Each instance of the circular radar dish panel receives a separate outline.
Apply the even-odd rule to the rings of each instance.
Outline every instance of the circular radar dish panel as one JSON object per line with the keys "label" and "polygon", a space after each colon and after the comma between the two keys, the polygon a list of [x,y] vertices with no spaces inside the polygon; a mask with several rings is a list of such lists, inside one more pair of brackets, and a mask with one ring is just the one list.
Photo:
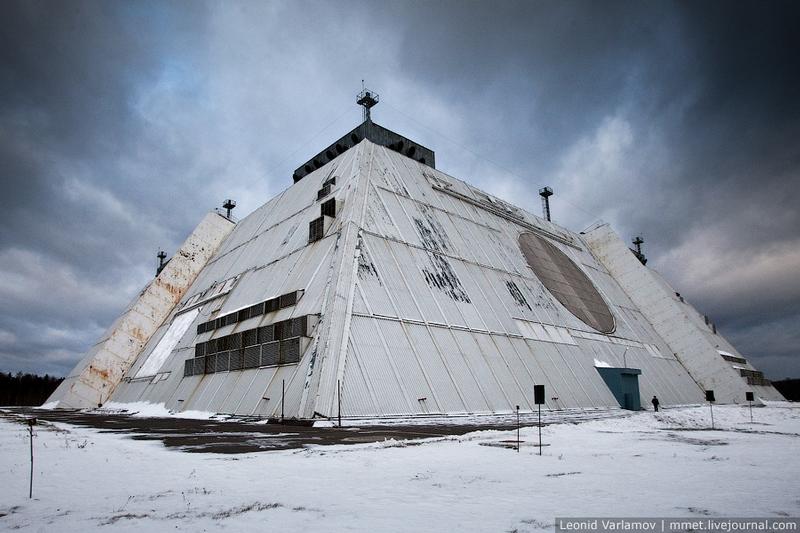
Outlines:
{"label": "circular radar dish panel", "polygon": [[550,293],[569,311],[586,324],[602,333],[612,333],[615,328],[613,315],[604,300],[585,273],[563,252],[550,242],[532,233],[524,233],[519,236],[519,245],[527,263]]}

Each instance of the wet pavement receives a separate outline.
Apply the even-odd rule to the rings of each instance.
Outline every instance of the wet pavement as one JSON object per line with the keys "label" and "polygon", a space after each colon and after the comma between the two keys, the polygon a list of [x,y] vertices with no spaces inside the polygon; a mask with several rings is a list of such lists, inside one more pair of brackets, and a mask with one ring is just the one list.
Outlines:
{"label": "wet pavement", "polygon": [[232,420],[200,420],[177,418],[142,418],[121,414],[103,414],[64,410],[42,410],[30,408],[1,408],[0,418],[14,420],[23,417],[34,417],[45,422],[57,422],[94,428],[104,432],[124,433],[137,440],[159,440],[168,448],[175,448],[189,452],[212,453],[240,453],[301,448],[309,445],[358,444],[389,440],[424,439],[464,434],[474,431],[492,429],[511,429],[508,425],[499,424],[479,425],[372,425],[361,427],[314,427],[303,425],[272,423],[260,423]]}
{"label": "wet pavement", "polygon": [[[193,453],[220,453],[231,454],[303,448],[312,445],[341,445],[369,443],[390,440],[414,440],[439,438],[484,430],[509,430],[517,428],[515,417],[487,418],[487,423],[463,423],[381,424],[374,421],[362,426],[326,427],[314,427],[307,425],[268,423],[234,419],[220,420],[201,420],[178,418],[150,418],[136,417],[125,414],[112,414],[67,410],[46,410],[22,407],[0,407],[0,418],[21,423],[28,417],[35,417],[45,423],[55,422],[94,428],[104,432],[123,433],[133,439],[161,441],[165,447]],[[612,412],[585,413],[581,416],[567,416],[568,419],[602,418],[619,415]],[[521,423],[522,427],[535,426],[537,421],[528,419]]]}

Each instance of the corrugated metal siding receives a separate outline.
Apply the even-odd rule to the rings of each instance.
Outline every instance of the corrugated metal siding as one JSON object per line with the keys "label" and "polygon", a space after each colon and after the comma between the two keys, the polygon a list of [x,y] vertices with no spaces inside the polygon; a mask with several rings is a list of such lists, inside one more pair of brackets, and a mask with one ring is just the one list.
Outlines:
{"label": "corrugated metal siding", "polygon": [[366,416],[378,412],[377,403],[374,398],[374,393],[371,389],[361,368],[351,340],[348,344],[348,353],[346,361],[345,378],[341,386],[342,400],[341,398],[343,416]]}
{"label": "corrugated metal siding", "polygon": [[445,413],[467,413],[468,409],[463,397],[438,348],[433,342],[429,328],[423,325],[416,325],[404,324],[403,326],[410,343],[419,355],[421,366],[433,385],[433,391],[440,410]]}
{"label": "corrugated metal siding", "polygon": [[486,396],[480,383],[489,376],[477,377],[472,373],[465,357],[462,353],[450,329],[438,327],[431,327],[430,332],[438,351],[453,381],[461,393],[467,412],[491,412],[490,401]]}
{"label": "corrugated metal siding", "polygon": [[[664,404],[687,402],[698,389],[647,320],[577,235],[490,197],[464,183],[366,141],[301,180],[240,222],[188,291],[188,297],[235,275],[241,276],[229,294],[204,304],[198,323],[299,288],[306,291],[296,305],[197,335],[193,324],[165,367],[181,369],[164,381],[147,385],[125,384],[125,398],[166,397],[173,406],[180,395],[186,408],[279,417],[281,380],[286,380],[286,416],[336,416],[336,381],[341,378],[345,416],[510,412],[516,405],[533,410],[533,384],[546,385],[549,408],[616,406],[616,401],[593,366],[597,358],[619,366],[622,352],[629,345],[626,360],[644,370],[640,380],[643,395],[656,393]],[[297,316],[321,314],[321,321],[299,364],[228,372],[182,378],[183,360],[193,356],[194,343]],[[601,335],[572,315],[547,291],[528,266],[516,240],[533,226],[574,244],[549,239],[587,275],[614,313],[616,329],[612,336]],[[308,246],[307,223],[321,214],[316,190],[333,174],[338,178],[329,198],[337,198],[337,215],[325,238]],[[261,347],[259,364],[274,361]],[[451,189],[452,194],[433,189],[433,185]],[[485,210],[474,203],[491,203]]]}
{"label": "corrugated metal siding", "polygon": [[354,354],[365,377],[370,383],[373,388],[375,396],[374,400],[380,412],[389,415],[409,414],[410,410],[409,402],[400,380],[394,359],[395,354],[387,353],[380,330],[376,328],[373,319],[354,317],[351,323],[351,333],[355,347]]}

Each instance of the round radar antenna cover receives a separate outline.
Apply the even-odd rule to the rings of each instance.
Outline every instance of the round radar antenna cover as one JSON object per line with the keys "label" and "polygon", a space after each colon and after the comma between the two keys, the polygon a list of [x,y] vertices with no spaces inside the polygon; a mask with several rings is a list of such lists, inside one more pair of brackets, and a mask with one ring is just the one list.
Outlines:
{"label": "round radar antenna cover", "polygon": [[583,270],[562,251],[549,241],[533,233],[527,232],[521,234],[518,240],[520,248],[529,266],[545,287],[567,310],[583,322],[594,329],[603,333],[612,333],[615,329],[614,317],[605,301]]}

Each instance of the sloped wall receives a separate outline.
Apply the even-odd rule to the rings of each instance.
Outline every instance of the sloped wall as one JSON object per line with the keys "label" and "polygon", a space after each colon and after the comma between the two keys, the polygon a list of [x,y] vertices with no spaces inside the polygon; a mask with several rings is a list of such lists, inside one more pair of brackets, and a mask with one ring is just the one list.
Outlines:
{"label": "sloped wall", "polygon": [[181,246],[156,278],[152,280],[132,302],[51,396],[47,403],[58,401],[58,408],[84,408],[95,407],[104,403],[118,385],[124,374],[136,360],[143,348],[165,319],[169,316],[188,288],[234,226],[231,221],[215,213],[209,213],[200,223]]}
{"label": "sloped wall", "polygon": [[716,401],[723,403],[744,403],[746,391],[754,391],[764,399],[783,399],[773,387],[751,387],[720,354],[718,350],[722,347],[734,352],[733,347],[718,333],[713,333],[699,326],[696,318],[700,314],[687,303],[678,299],[674,290],[659,276],[641,263],[608,225],[604,224],[586,232],[584,239],[594,254],[610,272],[668,345],[670,349],[703,389],[715,391]]}

